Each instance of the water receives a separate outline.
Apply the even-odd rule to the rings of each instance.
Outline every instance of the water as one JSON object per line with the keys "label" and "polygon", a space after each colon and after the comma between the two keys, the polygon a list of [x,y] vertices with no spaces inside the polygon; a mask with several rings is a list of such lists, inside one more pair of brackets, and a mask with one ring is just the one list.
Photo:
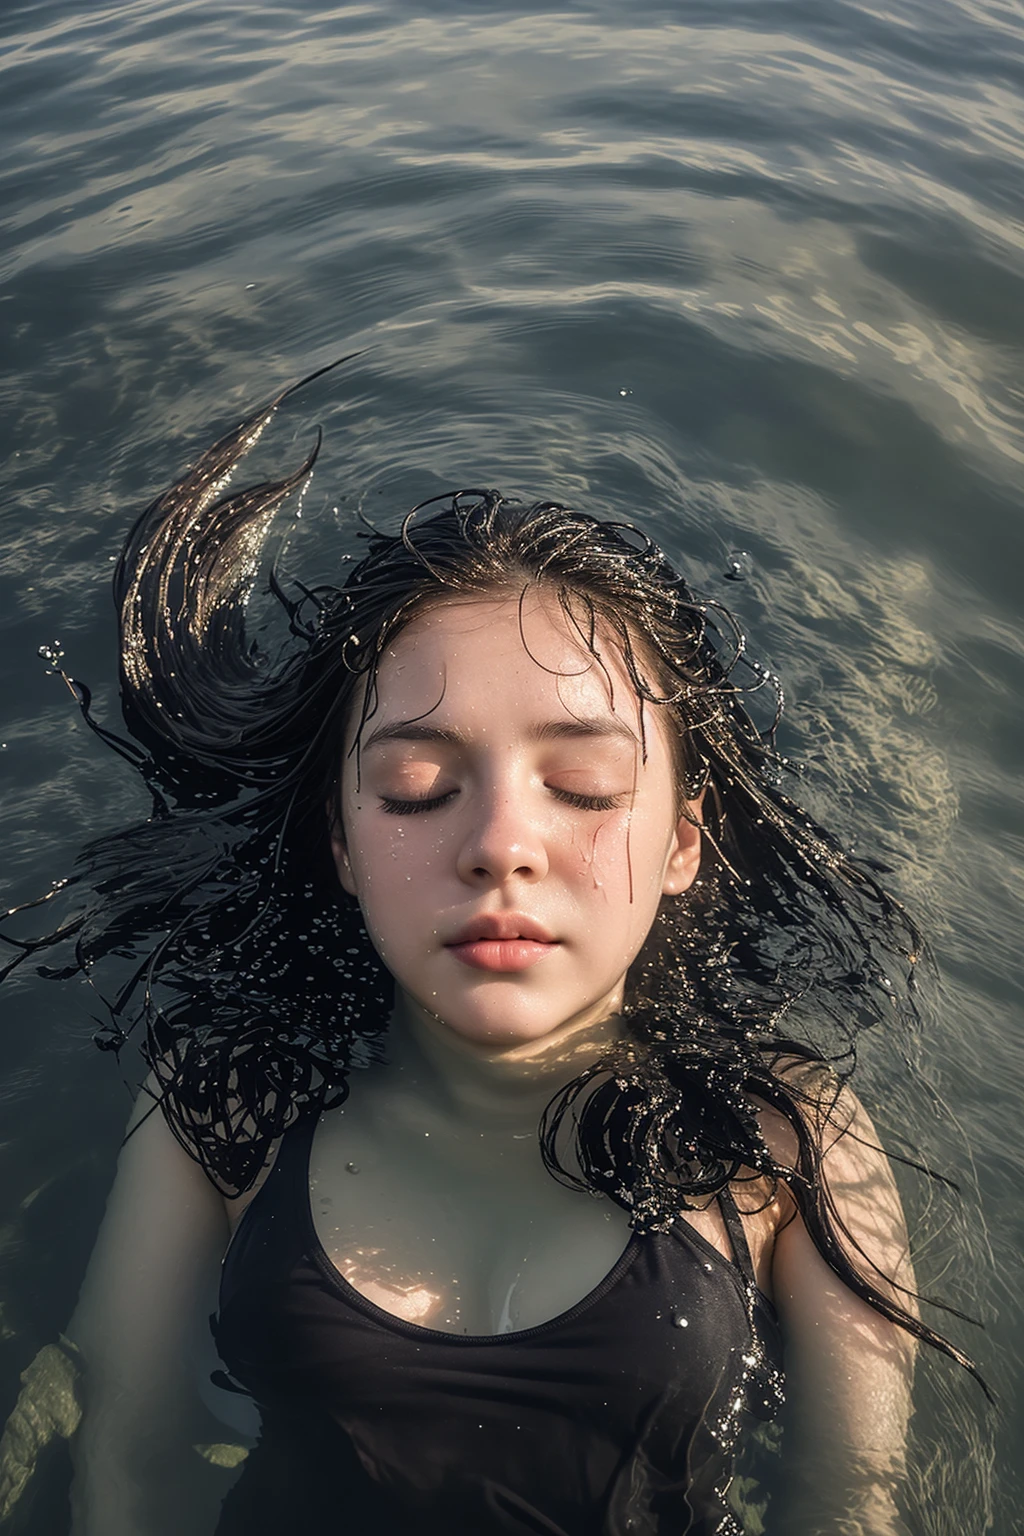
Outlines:
{"label": "water", "polygon": [[[882,856],[933,935],[940,969],[918,1063],[944,1100],[907,1099],[905,1070],[882,1040],[867,1053],[866,1078],[883,1127],[904,1133],[964,1186],[965,1212],[945,1228],[913,1179],[906,1196],[924,1235],[920,1267],[935,1289],[986,1320],[986,1334],[951,1323],[1002,1394],[991,1505],[980,1399],[942,1367],[927,1372],[918,1422],[924,1447],[936,1439],[923,1531],[1011,1533],[1022,1494],[1007,1453],[1024,1431],[1018,1316],[1024,1226],[1018,1108],[1024,1086],[1018,970],[1022,644],[1020,625],[1022,419],[1024,31],[1017,6],[997,0],[899,0],[891,6],[775,0],[500,9],[481,3],[251,6],[145,0],[104,6],[44,1],[4,8],[0,73],[4,495],[0,584],[5,898],[33,895],[64,871],[80,838],[147,809],[139,791],[92,740],[36,650],[57,641],[112,718],[113,630],[106,576],[132,514],[244,407],[346,349],[367,348],[360,361],[293,402],[260,449],[262,467],[296,463],[320,421],[327,445],[288,548],[290,569],[330,576],[339,550],[352,550],[355,509],[382,520],[452,485],[494,485],[644,519],[703,587],[736,607],[789,687],[788,747],[811,764],[805,796],[863,850]],[[116,1070],[89,1047],[91,999],[29,979],[3,997],[0,1175],[0,1415],[15,1398],[18,1373],[67,1320],[95,1228],[127,1104]],[[23,1530],[63,1532],[64,1464],[51,1455]]]}

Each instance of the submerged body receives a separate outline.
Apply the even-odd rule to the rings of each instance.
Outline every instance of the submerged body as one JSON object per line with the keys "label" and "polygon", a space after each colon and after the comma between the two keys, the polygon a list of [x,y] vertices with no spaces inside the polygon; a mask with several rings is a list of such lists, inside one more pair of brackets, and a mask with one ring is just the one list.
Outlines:
{"label": "submerged body", "polygon": [[[217,1331],[220,1354],[264,1408],[262,1436],[221,1516],[217,1536],[280,1530],[291,1518],[307,1529],[322,1527],[341,1506],[346,1534],[367,1536],[413,1528],[427,1532],[522,1533],[544,1531],[562,1536],[723,1530],[731,1451],[740,1425],[734,1402],[766,1415],[773,1410],[780,1349],[774,1312],[755,1291],[741,1220],[725,1197],[737,1253],[732,1261],[683,1221],[662,1235],[613,1234],[621,1248],[595,1284],[550,1316],[555,1297],[587,1272],[599,1246],[589,1223],[566,1221],[551,1245],[562,1262],[519,1260],[531,1324],[510,1327],[511,1295],[496,1307],[498,1328],[459,1327],[461,1308],[431,1320],[430,1290],[413,1282],[399,1283],[378,1242],[369,1252],[341,1238],[339,1264],[322,1241],[315,1218],[317,1179],[309,1177],[309,1155],[323,1129],[313,1119],[288,1134],[269,1179],[241,1220],[224,1264]],[[495,1245],[493,1275],[506,1269],[510,1235]],[[397,1223],[400,1243],[408,1239],[406,1222]],[[479,1244],[471,1268],[483,1269]],[[553,1282],[542,1305],[545,1272]],[[573,1250],[583,1237],[583,1263]]]}

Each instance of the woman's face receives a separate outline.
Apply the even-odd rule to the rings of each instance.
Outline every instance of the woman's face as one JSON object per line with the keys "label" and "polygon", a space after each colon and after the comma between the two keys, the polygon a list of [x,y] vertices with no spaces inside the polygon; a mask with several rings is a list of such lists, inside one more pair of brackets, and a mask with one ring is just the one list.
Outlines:
{"label": "woman's face", "polygon": [[416,617],[381,657],[377,711],[364,727],[358,775],[355,755],[346,749],[341,790],[342,827],[332,841],[341,884],[359,900],[371,939],[405,996],[467,1042],[501,1049],[541,1040],[562,1026],[607,1016],[620,1009],[625,975],[649,930],[662,895],[686,890],[700,863],[700,833],[679,811],[671,756],[659,709],[648,706],[644,720],[647,754],[643,761],[640,705],[613,643],[603,647],[600,665],[574,637],[555,598],[532,587],[520,607],[518,596],[453,601]]}

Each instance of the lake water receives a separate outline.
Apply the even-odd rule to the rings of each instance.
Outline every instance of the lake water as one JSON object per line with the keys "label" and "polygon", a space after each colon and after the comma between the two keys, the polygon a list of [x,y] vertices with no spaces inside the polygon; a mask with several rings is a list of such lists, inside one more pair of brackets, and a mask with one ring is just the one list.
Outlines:
{"label": "lake water", "polygon": [[[648,525],[709,594],[731,602],[789,689],[785,746],[810,765],[803,794],[859,848],[895,866],[893,881],[931,932],[938,963],[912,1070],[894,1041],[865,1044],[865,1090],[889,1136],[903,1135],[964,1190],[950,1210],[909,1174],[905,1185],[926,1285],[985,1321],[986,1332],[950,1321],[1000,1393],[1001,1418],[988,1419],[979,1393],[943,1360],[925,1366],[916,1453],[926,1487],[919,1532],[947,1536],[1020,1530],[1022,1205],[1021,814],[1022,345],[1024,341],[1024,27],[1018,5],[997,0],[698,0],[622,5],[358,4],[8,1],[0,18],[0,163],[3,494],[0,584],[4,904],[37,893],[65,871],[81,838],[146,810],[140,790],[89,735],[37,648],[60,641],[70,670],[94,684],[100,713],[114,721],[114,629],[107,580],[122,535],[138,508],[248,406],[345,350],[364,356],[292,401],[260,448],[260,469],[295,464],[321,422],[326,446],[289,547],[288,569],[328,579],[353,540],[356,509],[385,522],[425,496],[464,484],[549,496]],[[28,977],[0,993],[0,1418],[16,1398],[19,1372],[67,1321],[98,1219],[129,1100],[113,1061],[93,1051],[90,997]],[[16,1524],[36,1536],[66,1531],[64,1461],[51,1452]],[[738,551],[744,582],[722,579]]]}

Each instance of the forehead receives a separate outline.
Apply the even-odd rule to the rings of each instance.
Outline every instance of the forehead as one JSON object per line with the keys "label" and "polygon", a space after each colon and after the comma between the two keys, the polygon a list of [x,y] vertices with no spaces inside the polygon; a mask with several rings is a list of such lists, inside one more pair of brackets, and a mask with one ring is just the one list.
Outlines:
{"label": "forehead", "polygon": [[616,640],[605,626],[597,625],[592,651],[553,593],[533,586],[523,592],[478,599],[460,599],[437,605],[416,616],[383,652],[377,674],[378,716],[398,715],[408,719],[426,712],[460,710],[493,715],[509,709],[612,716],[640,735],[643,711]]}

